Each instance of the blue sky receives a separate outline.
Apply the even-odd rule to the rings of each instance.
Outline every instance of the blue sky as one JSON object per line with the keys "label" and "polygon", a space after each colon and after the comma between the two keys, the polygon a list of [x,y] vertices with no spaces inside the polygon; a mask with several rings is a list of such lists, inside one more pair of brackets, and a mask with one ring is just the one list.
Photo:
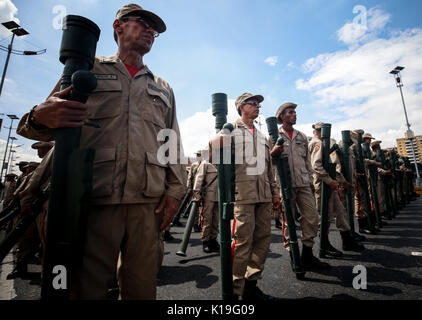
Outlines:
{"label": "blue sky", "polygon": [[[145,9],[155,12],[166,22],[168,30],[157,39],[151,52],[143,59],[153,72],[165,79],[174,89],[177,105],[177,111],[185,151],[189,155],[195,150],[204,146],[213,133],[214,119],[210,112],[212,93],[223,92],[229,96],[229,120],[236,118],[233,101],[243,92],[259,93],[265,97],[261,110],[262,118],[273,115],[282,102],[293,101],[299,105],[297,128],[311,136],[310,125],[318,121],[333,123],[333,136],[339,139],[341,130],[362,128],[383,141],[385,147],[393,145],[396,138],[403,136],[405,122],[399,92],[388,72],[400,63],[407,68],[403,71],[404,91],[410,121],[417,134],[422,134],[421,89],[422,24],[420,17],[422,2],[417,0],[396,1],[306,0],[301,1],[175,0],[138,1]],[[63,66],[57,61],[62,31],[53,27],[60,12],[52,10],[65,8],[67,14],[83,15],[96,23],[102,29],[96,55],[110,55],[115,53],[117,48],[112,36],[112,23],[117,9],[127,1],[91,0],[55,1],[0,0],[1,22],[15,19],[32,34],[22,39],[16,39],[14,48],[20,50],[38,50],[46,48],[48,53],[38,56],[12,56],[7,73],[7,78],[0,101],[1,113],[14,113],[20,117],[47,96],[62,72]],[[29,148],[31,142],[17,135],[21,158],[36,160],[35,152]],[[0,25],[0,45],[7,46],[10,41],[10,34]],[[362,19],[362,11],[352,12],[357,5],[366,12],[366,25]],[[6,52],[0,51],[0,67],[4,66]],[[7,130],[3,128],[0,134],[0,140],[7,140]],[[10,120],[6,117],[3,125],[10,126]]]}

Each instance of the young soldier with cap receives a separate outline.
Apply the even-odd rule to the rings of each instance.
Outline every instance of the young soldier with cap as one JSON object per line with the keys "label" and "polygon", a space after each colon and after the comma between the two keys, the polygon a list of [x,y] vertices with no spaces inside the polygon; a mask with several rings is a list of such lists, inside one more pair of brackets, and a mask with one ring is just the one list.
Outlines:
{"label": "young soldier with cap", "polygon": [[[321,209],[321,195],[322,183],[324,183],[331,189],[330,196],[328,199],[328,224],[325,254],[336,257],[342,256],[342,253],[331,245],[328,238],[329,226],[334,217],[335,218],[336,226],[341,235],[343,251],[361,251],[365,248],[363,246],[355,241],[350,232],[350,227],[348,223],[346,211],[340,200],[338,192],[339,182],[345,184],[344,176],[336,170],[336,177],[332,178],[323,166],[323,153],[321,133],[322,122],[317,123],[312,125],[314,136],[309,144],[308,148],[311,155],[311,160],[314,180],[316,203],[319,212]],[[328,162],[333,163],[331,155]]]}
{"label": "young soldier with cap", "polygon": [[265,99],[260,95],[254,95],[250,93],[244,93],[235,100],[236,108],[241,118],[234,122],[235,148],[236,157],[242,154],[241,161],[236,161],[235,168],[235,195],[234,218],[232,227],[233,233],[232,247],[233,261],[233,277],[234,295],[241,296],[245,300],[268,300],[273,298],[263,293],[257,286],[257,280],[261,279],[271,240],[271,211],[273,206],[277,208],[280,204],[279,190],[274,179],[268,142],[266,138],[254,125],[254,120],[259,116],[260,103]]}
{"label": "young soldier with cap", "polygon": [[[178,208],[179,202],[185,192],[186,175],[180,162],[180,153],[174,163],[163,165],[157,159],[158,150],[164,142],[157,141],[157,136],[161,129],[172,129],[177,135],[176,148],[180,150],[180,138],[173,91],[165,81],[152,73],[144,63],[143,58],[151,49],[157,36],[166,30],[166,26],[160,17],[136,4],[129,4],[120,8],[113,23],[114,37],[118,46],[118,53],[109,57],[97,57],[91,72],[97,75],[98,86],[85,104],[64,99],[72,88],[58,91],[58,84],[52,95],[44,102],[36,106],[22,118],[17,132],[28,138],[44,141],[54,140],[55,129],[65,127],[82,127],[80,142],[81,148],[96,148],[93,172],[93,189],[86,218],[86,236],[83,255],[83,266],[69,282],[70,299],[106,299],[109,287],[114,284],[119,255],[121,252],[121,265],[118,271],[121,299],[156,299],[156,278],[163,256],[163,245],[161,233],[171,222]],[[101,128],[83,126],[89,114],[89,120],[101,122]]]}
{"label": "young soldier with cap", "polygon": [[51,149],[54,145],[54,142],[47,142],[42,141],[32,144],[31,148],[36,149],[38,155],[41,159],[45,157],[45,156]]}
{"label": "young soldier with cap", "polygon": [[[296,123],[296,111],[297,105],[290,102],[286,102],[279,107],[276,113],[277,122],[282,125],[279,129],[279,136],[284,139],[284,152],[280,146],[274,146],[271,152],[272,156],[277,156],[283,152],[288,158],[291,173],[292,193],[291,205],[294,209],[297,206],[301,214],[300,222],[302,230],[302,254],[301,258],[305,270],[314,270],[330,268],[330,265],[321,261],[313,255],[312,249],[314,244],[314,238],[318,235],[319,215],[316,208],[315,198],[313,193],[314,187],[312,182],[313,174],[310,155],[308,148],[308,140],[305,134],[293,128]],[[285,246],[289,251],[289,240],[287,228],[286,227],[284,236],[285,242]]]}

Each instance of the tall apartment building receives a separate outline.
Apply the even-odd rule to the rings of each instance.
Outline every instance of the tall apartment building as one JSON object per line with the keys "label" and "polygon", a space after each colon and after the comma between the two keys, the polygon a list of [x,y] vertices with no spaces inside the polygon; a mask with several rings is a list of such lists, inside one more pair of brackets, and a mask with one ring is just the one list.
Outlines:
{"label": "tall apartment building", "polygon": [[422,135],[414,136],[413,130],[412,133],[414,137],[411,141],[408,137],[407,133],[405,133],[405,138],[396,139],[398,152],[400,155],[405,156],[409,158],[411,163],[414,163],[414,160],[412,150],[412,143],[414,150],[416,159],[418,163],[422,164]]}

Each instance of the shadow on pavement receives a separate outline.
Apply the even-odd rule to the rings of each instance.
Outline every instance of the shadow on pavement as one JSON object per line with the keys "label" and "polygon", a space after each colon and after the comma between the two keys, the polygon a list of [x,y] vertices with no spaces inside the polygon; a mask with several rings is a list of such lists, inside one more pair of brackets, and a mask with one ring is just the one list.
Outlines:
{"label": "shadow on pavement", "polygon": [[208,275],[214,271],[209,267],[202,265],[194,265],[192,266],[182,267],[166,266],[162,266],[158,274],[158,279],[157,286],[169,285],[174,285],[181,284],[185,282],[195,281],[197,288],[205,289],[211,287],[214,283],[218,282],[219,278],[214,275]]}

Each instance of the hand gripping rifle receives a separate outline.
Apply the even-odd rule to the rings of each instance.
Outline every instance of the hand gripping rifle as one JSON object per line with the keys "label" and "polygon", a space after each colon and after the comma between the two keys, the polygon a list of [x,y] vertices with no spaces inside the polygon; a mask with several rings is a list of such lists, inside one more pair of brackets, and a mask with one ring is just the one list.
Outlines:
{"label": "hand gripping rifle", "polygon": [[[35,220],[39,214],[43,211],[43,207],[44,203],[48,200],[49,194],[49,185],[44,190],[40,191],[30,206],[30,213],[26,212],[19,218],[12,230],[8,232],[6,236],[0,244],[0,264],[10,251],[16,244],[25,232]],[[19,214],[21,209],[19,203],[15,209]]]}
{"label": "hand gripping rifle", "polygon": [[[369,175],[370,183],[370,187],[375,214],[376,220],[379,229],[383,226],[380,213],[378,196],[377,192],[378,172],[376,165],[372,164],[368,164]],[[372,157],[370,149],[369,143],[363,143],[362,145],[364,156],[367,160],[368,159],[372,160]]]}
{"label": "hand gripping rifle", "polygon": [[[79,148],[81,128],[60,128],[55,131],[55,148],[53,158],[53,164],[46,234],[46,244],[41,297],[43,299],[68,299],[68,286],[56,288],[53,281],[56,276],[54,272],[56,266],[64,266],[66,271],[67,283],[72,282],[76,271],[82,263],[82,257],[85,229],[87,202],[92,185],[92,171],[95,149],[83,149]],[[95,76],[88,71],[93,67],[97,42],[99,38],[100,30],[96,24],[84,17],[69,15],[63,19],[63,33],[60,51],[60,61],[65,65],[60,86],[60,91],[72,85],[72,90],[68,99],[85,103],[97,84]]]}
{"label": "hand gripping rifle", "polygon": [[366,217],[369,229],[372,234],[375,234],[376,232],[373,221],[371,215],[372,210],[369,195],[368,179],[366,173],[364,160],[363,156],[362,145],[362,133],[358,132],[357,143],[354,148],[354,150],[357,160],[357,168],[356,168],[358,175],[357,179],[360,186],[361,191],[365,194],[365,203],[363,204],[365,208],[367,213],[367,217]]}
{"label": "hand gripping rifle", "polygon": [[[232,264],[231,241],[232,235],[231,233],[230,222],[234,217],[235,174],[234,159],[234,155],[232,151],[232,145],[228,146],[220,145],[219,154],[219,159],[212,163],[217,163],[218,181],[219,227],[220,249],[221,272],[222,290],[222,300],[232,300],[234,296],[233,291],[233,277]],[[227,95],[223,93],[216,93],[212,95],[212,112],[215,117],[215,125],[216,133],[223,129],[223,133],[228,133],[233,131],[233,125],[227,122]]]}
{"label": "hand gripping rifle", "polygon": [[[292,196],[291,174],[287,156],[281,155],[275,158],[277,171],[281,189],[283,204],[287,225],[289,236],[290,254],[293,272],[295,272],[297,279],[302,280],[305,276],[305,271],[301,262],[300,253],[296,231],[296,225],[295,225],[291,203]],[[277,138],[279,136],[276,117],[268,117],[266,120],[268,131],[273,145],[282,145],[284,142],[283,138]]]}

